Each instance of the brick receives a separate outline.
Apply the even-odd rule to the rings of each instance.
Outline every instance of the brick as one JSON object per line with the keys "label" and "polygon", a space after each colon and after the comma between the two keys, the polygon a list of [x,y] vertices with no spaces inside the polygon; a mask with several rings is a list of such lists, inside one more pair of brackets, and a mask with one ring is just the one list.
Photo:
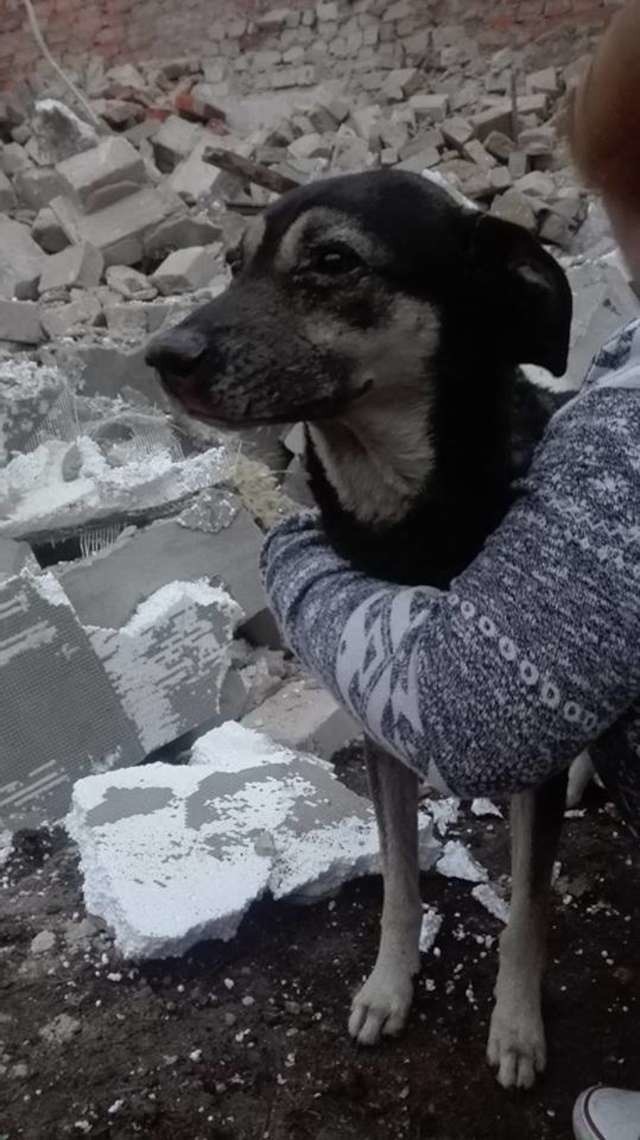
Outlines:
{"label": "brick", "polygon": [[36,285],[46,261],[46,256],[38,245],[33,240],[27,227],[16,221],[0,217],[0,298],[10,298],[29,299],[36,296]]}
{"label": "brick", "polygon": [[521,226],[531,232],[535,232],[537,228],[536,214],[529,199],[514,189],[509,189],[503,194],[495,198],[490,211],[494,216]]}
{"label": "brick", "polygon": [[50,206],[69,240],[74,243],[86,241],[100,249],[107,265],[116,264],[134,265],[142,260],[145,236],[171,215],[180,213],[182,209],[181,201],[165,187],[161,189],[143,189],[93,214],[85,215],[78,211],[72,202],[64,198],[54,199]]}
{"label": "brick", "polygon": [[471,116],[470,120],[480,141],[484,142],[485,138],[496,130],[510,138],[512,130],[512,112],[511,105],[505,101],[483,111]]}
{"label": "brick", "polygon": [[15,207],[16,203],[16,197],[11,183],[4,173],[0,170],[0,211],[7,212]]}
{"label": "brick", "polygon": [[454,117],[443,120],[440,127],[445,142],[452,146],[457,150],[462,150],[472,139],[474,135],[474,129],[467,119],[460,117]]}
{"label": "brick", "polygon": [[209,247],[196,247],[181,249],[170,254],[152,276],[151,280],[162,294],[169,294],[195,291],[211,281],[215,275],[220,273],[223,266],[221,258],[221,246],[216,245]]}
{"label": "brick", "polygon": [[409,105],[414,111],[418,119],[422,121],[433,122],[442,122],[446,118],[449,100],[447,95],[441,94],[413,94],[409,100]]}
{"label": "brick", "polygon": [[161,126],[153,138],[152,143],[155,159],[159,169],[164,173],[170,173],[179,162],[185,159],[194,149],[202,134],[202,126],[197,123],[192,123],[176,115],[170,115]]}
{"label": "brick", "polygon": [[80,203],[88,215],[106,207],[135,192],[146,183],[147,179],[144,163],[140,155],[125,138],[114,136],[106,139],[97,147],[74,156],[57,164],[56,169],[63,179],[71,195]]}
{"label": "brick", "polygon": [[39,281],[39,290],[41,294],[51,289],[79,287],[90,288],[99,285],[104,265],[102,253],[88,242],[81,242],[62,251],[48,258]]}
{"label": "brick", "polygon": [[31,231],[31,237],[42,250],[49,254],[55,254],[69,245],[69,241],[52,210],[48,207],[44,207],[39,212],[34,221]]}

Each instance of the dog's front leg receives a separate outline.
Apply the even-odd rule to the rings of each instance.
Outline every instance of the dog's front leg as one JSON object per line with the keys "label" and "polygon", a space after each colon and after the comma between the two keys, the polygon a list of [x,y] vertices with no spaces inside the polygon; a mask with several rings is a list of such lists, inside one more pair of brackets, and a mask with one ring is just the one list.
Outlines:
{"label": "dog's front leg", "polygon": [[414,773],[367,739],[366,757],[370,788],[379,829],[384,892],[379,952],[373,971],[354,999],[348,1030],[361,1044],[374,1045],[382,1034],[393,1035],[399,1033],[406,1022],[413,994],[413,978],[419,969],[419,936],[422,914],[419,886],[417,811],[418,807],[418,780]]}
{"label": "dog's front leg", "polygon": [[496,987],[496,1002],[491,1021],[487,1054],[489,1063],[498,1069],[498,1080],[503,1087],[530,1088],[546,1064],[546,1045],[541,1009],[541,987],[546,955],[549,895],[552,872],[565,807],[567,776],[563,775],[553,779],[537,790],[514,796],[511,805],[512,855],[512,893],[510,919],[501,939],[499,969]]}

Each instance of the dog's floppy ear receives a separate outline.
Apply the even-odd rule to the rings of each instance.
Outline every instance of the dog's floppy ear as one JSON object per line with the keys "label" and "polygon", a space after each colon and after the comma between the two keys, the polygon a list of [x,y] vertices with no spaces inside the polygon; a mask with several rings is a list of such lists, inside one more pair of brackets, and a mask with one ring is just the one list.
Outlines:
{"label": "dog's floppy ear", "polygon": [[479,319],[479,326],[513,364],[538,364],[560,377],[567,369],[572,311],[572,295],[565,273],[552,256],[522,227],[485,214],[474,214],[467,219],[471,229],[470,269],[472,294],[469,300]]}

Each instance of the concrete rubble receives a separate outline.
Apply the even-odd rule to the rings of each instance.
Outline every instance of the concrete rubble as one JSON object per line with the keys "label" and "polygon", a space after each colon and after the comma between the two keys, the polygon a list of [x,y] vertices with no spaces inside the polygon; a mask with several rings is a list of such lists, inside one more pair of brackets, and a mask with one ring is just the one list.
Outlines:
{"label": "concrete rubble", "polygon": [[[223,291],[231,279],[226,260],[252,219],[278,195],[228,166],[230,154],[294,185],[352,170],[400,169],[430,177],[466,205],[518,223],[540,238],[566,269],[576,298],[571,359],[562,387],[578,387],[594,351],[623,321],[639,313],[637,297],[601,209],[580,186],[563,135],[563,121],[578,72],[548,49],[505,47],[476,39],[465,23],[437,25],[405,4],[324,3],[215,22],[216,53],[204,58],[130,62],[109,69],[97,58],[74,74],[100,124],[78,117],[54,78],[12,99],[10,120],[0,119],[0,675],[0,835],[63,818],[76,783],[69,827],[81,844],[88,905],[114,923],[122,949],[133,954],[180,952],[203,936],[231,937],[250,901],[269,889],[278,897],[313,895],[371,867],[376,844],[369,807],[334,780],[326,762],[359,733],[352,719],[285,653],[259,581],[257,562],[263,531],[298,505],[309,505],[301,424],[228,433],[189,421],[171,410],[143,356],[146,340]],[[475,897],[488,906],[483,871],[449,845],[439,869],[480,883]],[[302,787],[318,815],[313,827],[295,830]],[[576,37],[575,52],[581,59],[591,46],[588,32]],[[189,802],[200,822],[189,830],[184,820]],[[218,147],[220,168],[204,158],[210,147]],[[528,373],[545,385],[550,377],[531,368]],[[166,845],[153,851],[152,834]]]}
{"label": "concrete rubble", "polygon": [[[158,957],[181,954],[205,938],[232,939],[249,904],[266,893],[299,902],[331,896],[347,880],[377,868],[378,840],[372,805],[339,782],[328,762],[276,744],[261,734],[230,722],[199,738],[187,767],[157,763],[84,778],[75,784],[67,828],[80,847],[86,907],[113,928],[117,947],[125,956]],[[433,839],[431,818],[425,813],[420,820],[421,866],[428,869],[441,849]]]}

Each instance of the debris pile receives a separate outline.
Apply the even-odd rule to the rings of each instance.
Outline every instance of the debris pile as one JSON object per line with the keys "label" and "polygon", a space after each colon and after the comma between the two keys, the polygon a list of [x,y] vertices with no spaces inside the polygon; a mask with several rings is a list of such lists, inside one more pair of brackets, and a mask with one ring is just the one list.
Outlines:
{"label": "debris pile", "polygon": [[[172,820],[202,776],[191,768],[164,769],[233,721],[278,743],[288,765],[308,767],[313,752],[322,788],[330,780],[323,763],[358,730],[327,693],[306,679],[284,651],[257,577],[262,530],[308,498],[300,425],[225,433],[172,415],[143,353],[147,338],[225,290],[231,275],[226,262],[253,217],[288,188],[334,174],[390,167],[435,179],[473,206],[522,225],[546,243],[568,271],[576,302],[573,351],[565,385],[578,386],[590,358],[608,334],[639,308],[600,207],[579,187],[562,134],[569,95],[585,62],[542,66],[534,51],[503,48],[487,57],[463,26],[424,26],[401,0],[348,15],[334,2],[309,10],[278,10],[259,16],[253,42],[245,20],[222,21],[215,56],[105,68],[93,59],[78,80],[91,104],[99,125],[87,123],[64,103],[55,84],[34,103],[18,93],[0,101],[0,717],[3,725],[0,829],[54,822],[67,812],[73,783],[79,780],[74,819],[89,842],[87,789],[122,787],[123,798],[162,786]],[[369,859],[371,821],[362,806],[350,802],[339,810],[367,821],[353,866]],[[271,850],[256,854],[261,891],[283,867]],[[223,930],[226,914],[191,917],[189,930]],[[164,931],[157,944],[166,947],[193,936]],[[165,765],[135,768],[145,758]]]}

